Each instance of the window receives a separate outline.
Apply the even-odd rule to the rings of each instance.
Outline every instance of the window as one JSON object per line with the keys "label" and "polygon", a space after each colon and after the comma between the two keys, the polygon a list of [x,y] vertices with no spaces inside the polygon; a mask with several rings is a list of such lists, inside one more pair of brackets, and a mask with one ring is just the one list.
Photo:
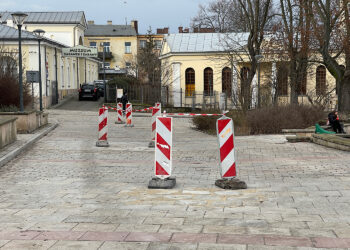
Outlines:
{"label": "window", "polygon": [[106,52],[110,52],[110,42],[105,42],[103,43],[105,51]]}
{"label": "window", "polygon": [[125,52],[126,54],[130,54],[131,52],[131,42],[125,42]]}
{"label": "window", "polygon": [[193,68],[187,68],[185,72],[185,83],[186,87],[185,92],[185,96],[193,96],[195,89],[195,72]]}
{"label": "window", "polygon": [[277,71],[277,95],[279,96],[288,95],[288,69],[287,65],[283,64],[282,64],[278,66]]}
{"label": "window", "polygon": [[326,91],[326,70],[325,66],[321,65],[322,66],[318,66],[316,70],[316,95],[324,95]]}
{"label": "window", "polygon": [[126,62],[125,64],[127,68],[131,67],[131,63],[130,62]]}
{"label": "window", "polygon": [[147,41],[145,40],[140,40],[140,48],[146,48]]}
{"label": "window", "polygon": [[156,40],[154,41],[155,47],[155,49],[161,49],[162,45],[162,41],[160,40]]}
{"label": "window", "polygon": [[97,48],[97,43],[95,42],[90,42],[90,47],[93,48]]}
{"label": "window", "polygon": [[241,94],[244,98],[248,95],[249,91],[250,91],[248,82],[247,82],[249,74],[250,69],[247,67],[243,67],[240,72],[241,88]]}
{"label": "window", "polygon": [[225,92],[227,96],[231,96],[232,88],[232,72],[230,68],[229,67],[225,67],[222,71],[222,91],[224,94]]}
{"label": "window", "polygon": [[210,67],[204,69],[204,95],[213,95],[213,71]]}

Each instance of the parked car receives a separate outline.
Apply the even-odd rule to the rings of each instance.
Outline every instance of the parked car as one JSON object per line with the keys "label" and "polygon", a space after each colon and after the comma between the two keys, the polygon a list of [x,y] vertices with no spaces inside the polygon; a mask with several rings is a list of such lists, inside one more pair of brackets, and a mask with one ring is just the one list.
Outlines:
{"label": "parked car", "polygon": [[95,80],[94,83],[95,84],[98,86],[98,90],[101,97],[104,97],[105,87],[103,80]]}
{"label": "parked car", "polygon": [[82,84],[80,89],[78,90],[79,92],[79,101],[80,101],[85,98],[91,98],[95,101],[97,101],[99,99],[100,95],[98,90],[98,86],[96,84],[92,83],[85,83],[83,84]]}

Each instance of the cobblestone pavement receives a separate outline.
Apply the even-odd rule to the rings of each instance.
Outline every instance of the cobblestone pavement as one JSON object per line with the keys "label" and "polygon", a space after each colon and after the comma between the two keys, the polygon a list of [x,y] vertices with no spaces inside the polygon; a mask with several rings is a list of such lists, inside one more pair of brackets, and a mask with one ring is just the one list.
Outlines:
{"label": "cobblestone pavement", "polygon": [[154,150],[147,147],[150,137],[150,117],[135,117],[135,128],[126,128],[122,125],[114,125],[116,113],[110,113],[109,148],[97,148],[95,144],[97,136],[97,113],[92,111],[50,110],[50,118],[61,123],[58,128],[40,141],[29,151],[0,169],[0,249],[202,249],[277,249],[350,248],[350,154],[307,143],[288,144],[282,135],[236,137],[237,162],[239,178],[246,181],[249,189],[241,191],[226,191],[215,187],[214,182],[219,177],[217,143],[216,137],[193,130],[190,119],[174,119],[173,166],[178,185],[173,190],[147,190],[147,184],[153,174]]}

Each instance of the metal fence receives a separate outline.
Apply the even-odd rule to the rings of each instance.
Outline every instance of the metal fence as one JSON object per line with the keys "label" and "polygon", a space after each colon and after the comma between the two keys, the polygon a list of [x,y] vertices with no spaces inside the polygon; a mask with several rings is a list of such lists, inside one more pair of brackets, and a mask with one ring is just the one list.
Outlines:
{"label": "metal fence", "polygon": [[199,108],[200,109],[222,109],[220,110],[232,109],[236,107],[235,101],[231,97],[231,93],[224,93],[216,91],[209,93],[197,91],[193,91],[189,94],[182,89],[178,91],[171,91],[166,87],[162,87],[162,104],[169,106],[180,107],[189,107],[195,109]]}
{"label": "metal fence", "polygon": [[[161,101],[161,89],[159,86],[149,85],[143,84],[145,85],[130,85],[126,87],[118,87],[119,89],[123,89],[123,92],[127,92],[128,98],[130,102],[138,103],[143,104],[153,104],[157,102]],[[111,85],[107,85],[106,88],[106,98],[107,102],[116,102],[116,86]]]}

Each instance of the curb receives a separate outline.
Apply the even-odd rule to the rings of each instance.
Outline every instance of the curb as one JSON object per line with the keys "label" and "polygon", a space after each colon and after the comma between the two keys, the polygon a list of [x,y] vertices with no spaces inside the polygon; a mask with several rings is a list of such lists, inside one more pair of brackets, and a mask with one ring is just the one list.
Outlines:
{"label": "curb", "polygon": [[2,167],[27,150],[35,143],[52,131],[56,128],[58,127],[58,123],[57,123],[50,125],[45,129],[37,135],[36,135],[28,141],[19,147],[10,152],[4,156],[0,158],[0,168]]}

